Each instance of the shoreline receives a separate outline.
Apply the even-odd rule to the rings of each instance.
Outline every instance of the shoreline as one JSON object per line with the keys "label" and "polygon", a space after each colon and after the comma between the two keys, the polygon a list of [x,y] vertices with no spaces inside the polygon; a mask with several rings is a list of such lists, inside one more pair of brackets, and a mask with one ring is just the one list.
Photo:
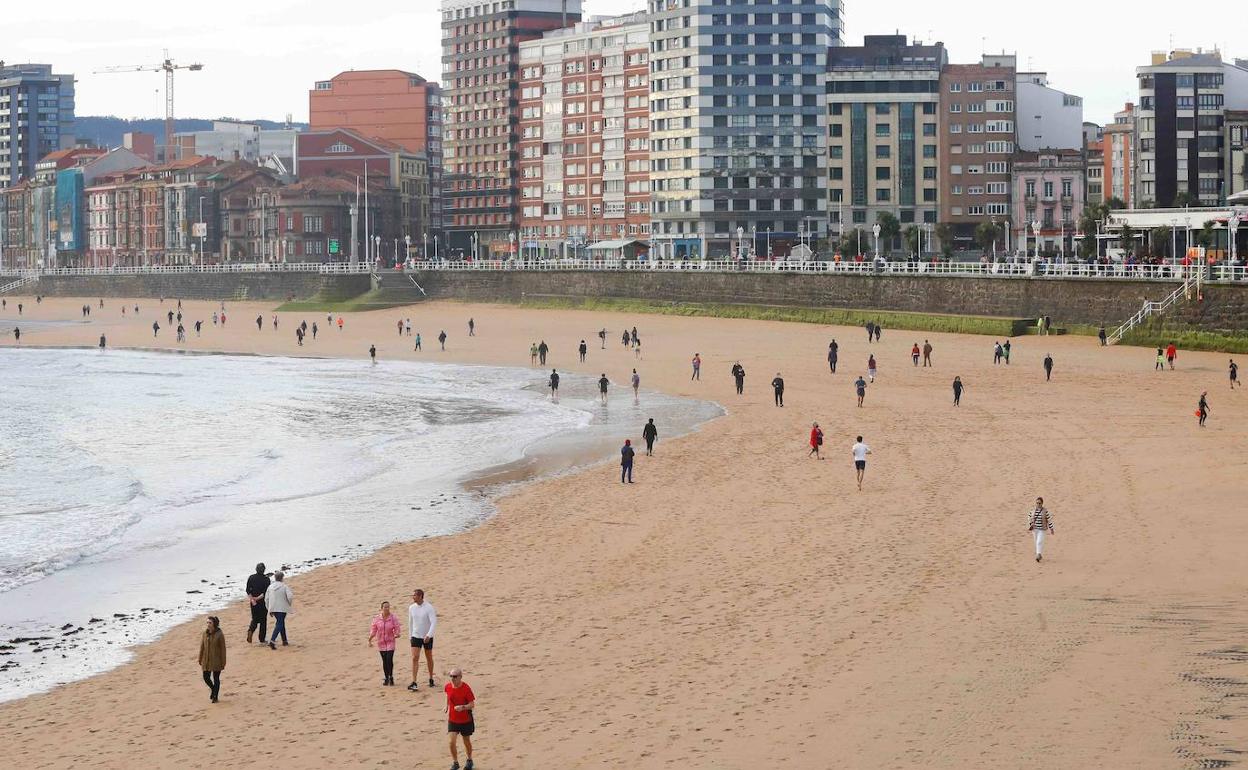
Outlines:
{"label": "shoreline", "polygon": [[[218,766],[273,749],[265,730],[248,730],[264,714],[283,716],[285,760],[298,766],[368,766],[382,740],[422,765],[445,761],[445,726],[438,693],[381,687],[376,653],[363,645],[368,621],[382,597],[399,602],[419,585],[440,612],[436,673],[461,665],[482,704],[476,746],[481,767],[754,768],[779,761],[814,770],[834,756],[847,767],[1047,768],[1092,765],[1173,768],[1236,757],[1248,744],[1248,662],[1224,653],[1242,644],[1245,533],[1239,517],[1248,441],[1248,396],[1227,391],[1224,355],[1180,351],[1178,372],[1153,373],[1151,352],[1071,337],[1016,338],[1013,366],[991,367],[991,338],[885,329],[884,341],[868,347],[859,328],[431,302],[409,308],[348,315],[347,331],[326,330],[317,351],[360,360],[374,342],[385,357],[396,317],[409,316],[428,339],[450,328],[447,361],[523,365],[531,341],[546,338],[561,371],[622,381],[636,365],[644,388],[721,403],[727,414],[639,459],[637,485],[623,486],[608,463],[523,485],[497,502],[497,514],[471,531],[388,546],[363,559],[296,576],[291,646],[275,652],[241,646],[245,617],[233,608],[222,615],[230,650],[220,704],[210,707],[195,669],[196,622],[176,627],[113,672],[0,706],[0,729],[22,767]],[[1031,560],[1021,519],[1034,494],[1044,494],[1059,527],[1041,566]],[[612,343],[579,366],[572,351],[579,337],[638,323],[647,358],[639,361]],[[233,327],[235,345],[258,353],[294,349],[293,337],[256,331]],[[865,490],[855,492],[847,445],[859,433],[874,447]],[[855,408],[851,384],[871,352],[882,364],[862,410]],[[112,343],[146,342],[142,321],[103,322]],[[825,427],[829,461],[804,458],[812,418]],[[910,367],[912,337],[934,342],[936,370]],[[1211,391],[1211,425],[1199,432],[1190,411],[1201,389]],[[786,409],[773,407],[768,381],[778,369],[787,380]],[[830,376],[822,354],[832,336],[841,344],[842,370]],[[737,397],[727,372],[737,358],[747,367],[746,395]],[[953,412],[946,391],[954,373],[968,384],[961,409]],[[1053,383],[1045,384],[1038,362],[1049,351],[1058,360]],[[704,360],[702,382],[689,382],[688,360],[696,350]],[[235,303],[232,318],[272,312],[266,305]],[[69,341],[73,334],[40,330],[29,337]],[[462,325],[475,315],[478,337],[468,341]],[[405,647],[395,676],[407,676]]]}

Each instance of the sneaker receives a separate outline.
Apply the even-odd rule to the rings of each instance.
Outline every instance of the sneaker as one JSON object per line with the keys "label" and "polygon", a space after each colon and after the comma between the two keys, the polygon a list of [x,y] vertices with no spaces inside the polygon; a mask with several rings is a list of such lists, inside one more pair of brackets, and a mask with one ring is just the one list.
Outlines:
{"label": "sneaker", "polygon": [[276,645],[272,642],[271,641],[268,646],[272,650],[277,650]]}
{"label": "sneaker", "polygon": [[474,764],[472,759],[468,759],[464,766],[464,770],[473,770]]}
{"label": "sneaker", "polygon": [[1042,557],[1040,554],[1037,554],[1035,558],[1036,561],[1039,562],[1041,561]]}
{"label": "sneaker", "polygon": [[428,681],[428,686],[433,689],[436,685],[435,686],[435,681],[431,676]]}
{"label": "sneaker", "polygon": [[460,770],[460,766],[458,762],[454,762],[451,767],[450,770]]}
{"label": "sneaker", "polygon": [[414,681],[407,687],[408,690],[413,692],[418,690],[418,683]]}

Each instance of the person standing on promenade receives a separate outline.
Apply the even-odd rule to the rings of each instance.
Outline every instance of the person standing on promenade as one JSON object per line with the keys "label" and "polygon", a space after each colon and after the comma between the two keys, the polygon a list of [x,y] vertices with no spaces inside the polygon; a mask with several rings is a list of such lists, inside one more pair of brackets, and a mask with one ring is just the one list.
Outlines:
{"label": "person standing on promenade", "polygon": [[691,381],[696,380],[700,381],[700,375],[701,359],[699,353],[696,353],[691,362],[692,368]]}
{"label": "person standing on promenade", "polygon": [[854,382],[857,398],[857,405],[860,409],[863,405],[867,383],[860,374],[855,383]]}
{"label": "person standing on promenade", "polygon": [[539,363],[544,366],[546,363],[546,359],[549,348],[546,342],[542,340],[538,347]]}
{"label": "person standing on promenade", "polygon": [[607,402],[607,398],[609,383],[609,381],[604,372],[602,373],[598,382],[601,402],[604,406]]}
{"label": "person standing on promenade", "polygon": [[994,366],[1000,364],[1003,356],[1003,352],[1002,347],[999,341],[995,341],[994,344],[994,351],[993,360]]}
{"label": "person standing on promenade", "polygon": [[860,434],[856,439],[856,443],[852,447],[852,453],[855,465],[858,490],[861,491],[865,473],[867,455],[872,453],[870,447],[864,443],[863,438]]}
{"label": "person standing on promenade", "polygon": [[1011,341],[1007,339],[1002,348],[1003,352],[1004,364],[1009,365],[1010,361],[1010,357],[1012,345]]}
{"label": "person standing on promenade", "polygon": [[1234,360],[1230,358],[1229,363],[1229,375],[1231,388],[1232,390],[1239,385],[1238,374],[1238,367]]}
{"label": "person standing on promenade", "polygon": [[471,316],[468,322],[469,336],[475,336],[475,320]]}
{"label": "person standing on promenade", "polygon": [[265,644],[267,637],[267,625],[268,611],[265,600],[267,591],[271,583],[270,579],[266,574],[266,567],[264,563],[258,563],[254,574],[249,576],[246,583],[245,590],[250,605],[251,617],[247,633],[247,643],[252,644],[254,632],[259,629],[259,644]]}
{"label": "person standing on promenade", "polygon": [[731,372],[735,382],[736,392],[739,396],[743,394],[743,390],[745,375],[744,367],[738,361],[733,365]]}
{"label": "person standing on promenade", "polygon": [[293,609],[293,591],[283,582],[284,574],[281,570],[274,572],[274,579],[268,588],[265,595],[265,602],[275,622],[269,644],[270,650],[276,650],[276,640],[280,634],[283,646],[288,646],[288,642],[285,621],[286,617]]}
{"label": "person standing on promenade", "polygon": [[551,391],[551,399],[557,401],[558,399],[558,393],[560,378],[556,370],[552,369],[549,379],[549,387]]}
{"label": "person standing on promenade", "polygon": [[630,380],[632,389],[634,394],[634,402],[635,404],[639,402],[639,395],[640,377],[635,367],[632,371]]}
{"label": "person standing on promenade", "polygon": [[439,334],[438,339],[442,351],[445,351],[445,344],[447,337],[445,330],[441,330]]}
{"label": "person standing on promenade", "polygon": [[376,349],[375,345],[370,345],[369,351],[370,357],[372,364],[376,365]]}
{"label": "person standing on promenade", "polygon": [[868,363],[868,375],[870,382],[874,382],[876,376],[877,366],[876,361],[873,354],[870,353]]}
{"label": "person standing on promenade", "polygon": [[605,350],[605,342],[607,335],[607,331],[604,326],[598,334],[600,339],[601,349]]}
{"label": "person standing on promenade", "polygon": [[914,367],[919,367],[920,353],[920,349],[917,342],[915,342],[912,347],[911,354]]}
{"label": "person standing on promenade", "polygon": [[394,656],[397,638],[401,637],[401,628],[398,619],[391,611],[390,602],[382,602],[379,615],[374,618],[371,624],[368,645],[372,646],[374,639],[377,639],[377,647],[382,661],[383,675],[383,686],[393,686]]}
{"label": "person standing on promenade", "polygon": [[923,367],[932,367],[931,354],[933,351],[933,347],[928,340],[925,340],[922,351],[923,353]]}
{"label": "person standing on promenade", "polygon": [[829,344],[827,359],[830,369],[831,374],[836,374],[839,345],[834,338]]}
{"label": "person standing on promenade", "polygon": [[1101,346],[1107,346],[1107,336],[1105,327],[1102,322],[1098,331],[1098,338]]}
{"label": "person standing on promenade", "polygon": [[626,439],[621,451],[621,483],[633,483],[632,474],[635,451],[631,445],[631,440]]}
{"label": "person standing on promenade", "polygon": [[202,672],[204,683],[210,688],[210,700],[213,704],[218,702],[220,687],[220,676],[226,665],[226,643],[224,634],[220,627],[220,619],[216,616],[208,616],[206,623],[205,630],[201,637],[198,659]]}
{"label": "person standing on promenade", "polygon": [[475,697],[472,690],[464,680],[461,668],[453,668],[449,673],[450,681],[444,687],[447,700],[449,747],[453,762],[450,770],[460,770],[458,759],[457,738],[462,738],[465,750],[466,760],[463,770],[474,770],[471,737],[475,731],[475,724],[473,714],[475,706]]}
{"label": "person standing on promenade", "polygon": [[1046,375],[1046,381],[1051,381],[1051,375],[1054,363],[1051,353],[1046,353],[1046,356],[1043,361],[1043,365]]}
{"label": "person standing on promenade", "polygon": [[1175,344],[1172,342],[1166,347],[1166,357],[1170,370],[1174,370],[1174,362],[1177,355],[1177,349]]}
{"label": "person standing on promenade", "polygon": [[1207,391],[1202,392],[1198,403],[1198,407],[1196,413],[1199,421],[1198,423],[1200,427],[1204,427],[1210,410],[1207,400]]}
{"label": "person standing on promenade", "polygon": [[1154,371],[1165,371],[1165,355],[1162,347],[1158,346],[1156,350],[1155,365]]}
{"label": "person standing on promenade", "polygon": [[653,456],[653,448],[658,436],[657,427],[654,422],[654,418],[649,418],[647,423],[643,428],[643,439],[646,445],[646,456]]}
{"label": "person standing on promenade", "polygon": [[964,387],[964,386],[960,379],[960,376],[955,376],[952,386],[954,395],[953,404],[955,407],[960,406],[960,400]]}
{"label": "person standing on promenade", "polygon": [[579,343],[578,349],[579,361],[583,364],[586,360],[587,350],[587,346],[586,342],[583,338]]}
{"label": "person standing on promenade", "polygon": [[1035,561],[1039,563],[1042,559],[1042,551],[1046,531],[1050,534],[1054,534],[1052,517],[1049,511],[1044,507],[1043,498],[1038,497],[1032,510],[1028,511],[1028,531],[1034,533],[1035,549]]}
{"label": "person standing on promenade", "polygon": [[779,371],[771,383],[773,388],[775,405],[782,408],[784,405],[783,401],[784,391],[784,381]]}
{"label": "person standing on promenade", "polygon": [[435,687],[433,656],[434,635],[437,624],[437,613],[433,605],[425,600],[425,592],[419,588],[412,593],[413,603],[409,605],[409,641],[412,657],[412,681],[407,690],[412,691],[418,690],[420,652],[423,648],[426,661],[429,687]]}
{"label": "person standing on promenade", "polygon": [[810,433],[809,440],[810,450],[807,457],[813,455],[818,459],[822,459],[820,452],[824,437],[821,429],[818,423],[814,422]]}

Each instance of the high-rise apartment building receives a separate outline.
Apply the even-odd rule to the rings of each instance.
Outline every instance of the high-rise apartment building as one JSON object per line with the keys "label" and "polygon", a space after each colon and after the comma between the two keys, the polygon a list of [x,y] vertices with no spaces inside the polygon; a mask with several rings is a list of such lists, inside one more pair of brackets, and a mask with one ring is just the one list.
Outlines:
{"label": "high-rise apartment building", "polygon": [[1163,207],[1189,201],[1195,205],[1220,205],[1231,193],[1222,145],[1226,110],[1248,110],[1248,67],[1222,61],[1219,51],[1177,50],[1169,53],[1154,53],[1151,64],[1136,68],[1139,90],[1139,99],[1136,123],[1138,160],[1137,205],[1153,204]]}
{"label": "high-rise apartment building", "polygon": [[648,240],[650,223],[648,24],[643,13],[583,22],[520,45],[519,143],[520,247],[527,256],[556,256],[580,254],[594,242],[632,238]]}
{"label": "high-rise apartment building", "polygon": [[1113,122],[1104,127],[1101,144],[1103,195],[1105,201],[1116,199],[1123,202],[1125,208],[1134,208],[1136,200],[1133,187],[1135,183],[1135,127],[1136,121],[1134,103],[1127,103],[1123,110],[1115,113]]}
{"label": "high-rise apartment building", "polygon": [[948,59],[943,44],[909,44],[904,35],[865,36],[863,45],[833,48],[828,53],[827,77],[828,169],[829,217],[833,234],[869,229],[883,212],[891,214],[904,224],[936,224],[938,212],[938,144],[940,133],[940,74]]}
{"label": "high-rise apartment building", "polygon": [[442,185],[443,171],[443,94],[440,86],[414,73],[398,70],[345,71],[328,80],[316,82],[309,94],[310,131],[327,131],[338,128],[347,129],[365,137],[391,142],[410,152],[424,154],[428,164],[429,205],[427,226],[430,233],[442,236],[444,222]]}
{"label": "high-rise apartment building", "polygon": [[825,86],[828,49],[841,42],[840,1],[828,0],[649,0],[651,101],[652,253],[660,257],[705,256],[765,252],[767,240],[775,246],[823,236],[827,218],[827,174]]}
{"label": "high-rise apartment building", "polygon": [[[1225,136],[1224,146],[1228,196],[1248,191],[1248,110],[1228,110],[1225,116],[1224,132]],[[1248,224],[1244,224],[1244,229],[1248,231]]]}
{"label": "high-rise apartment building", "polygon": [[[994,221],[1002,223],[1009,218],[1010,202],[1011,162],[1015,150],[1016,80],[1016,56],[984,55],[978,64],[950,64],[943,70],[940,83],[942,140],[939,144],[940,222],[951,226],[954,249],[969,250],[975,246],[975,231],[980,223]],[[1020,231],[1019,223],[1013,223],[1011,230]]]}
{"label": "high-rise apartment building", "polygon": [[580,20],[581,0],[442,0],[443,83],[444,97],[444,223],[450,252],[502,256],[518,248],[519,182],[519,44]]}
{"label": "high-rise apartment building", "polygon": [[53,152],[74,147],[73,125],[74,121],[74,78],[70,74],[53,74],[51,64],[26,64],[4,65],[0,62],[0,189],[33,177],[36,163]]}

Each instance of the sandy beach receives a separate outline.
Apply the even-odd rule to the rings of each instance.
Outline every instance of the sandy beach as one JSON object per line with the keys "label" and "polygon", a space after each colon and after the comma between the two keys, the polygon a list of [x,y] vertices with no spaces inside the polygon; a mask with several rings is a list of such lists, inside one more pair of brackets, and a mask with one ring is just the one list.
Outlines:
{"label": "sandy beach", "polygon": [[[449,767],[441,686],[450,667],[462,665],[478,699],[475,757],[479,768],[758,768],[779,764],[800,768],[1187,768],[1239,761],[1248,749],[1248,667],[1244,507],[1248,462],[1248,396],[1227,387],[1227,354],[1179,352],[1178,371],[1153,372],[1153,350],[1103,347],[1084,337],[1015,338],[1010,366],[992,366],[992,338],[890,331],[868,346],[865,330],[811,325],[442,303],[346,316],[344,330],[326,328],[325,313],[285,313],[274,333],[271,304],[228,303],[228,326],[211,326],[212,303],[184,302],[186,318],[206,321],[203,336],[178,345],[170,328],[153,341],[151,323],[175,301],[137,300],[141,314],[120,317],[121,300],[9,298],[0,319],[0,345],[14,345],[11,328],[22,326],[21,346],[110,346],[362,359],[375,343],[379,358],[528,366],[529,344],[544,339],[559,371],[610,377],[621,400],[634,366],[645,388],[720,402],[728,413],[680,440],[659,440],[655,457],[639,457],[633,485],[620,485],[616,461],[530,484],[498,501],[498,515],[470,533],[393,545],[364,560],[293,575],[292,645],[276,652],[243,643],[249,613],[241,601],[220,611],[230,649],[220,704],[210,704],[195,660],[202,620],[180,625],[115,671],[0,707],[0,738],[7,767]],[[438,607],[438,691],[407,692],[411,658],[403,640],[396,655],[397,688],[382,688],[377,653],[365,645],[370,620],[384,599],[403,611],[416,586]],[[1043,563],[1034,562],[1025,514],[1040,494],[1056,520]],[[856,491],[849,447],[860,433],[873,450],[863,492]],[[880,374],[858,410],[852,385],[873,352]],[[807,435],[816,419],[824,429],[826,460],[807,459]],[[641,361],[619,344],[620,331],[636,325],[644,345]],[[297,348],[293,328],[301,319],[322,326],[318,339]],[[911,366],[911,344],[933,344],[933,369]],[[401,317],[424,335],[422,353],[395,333]],[[1192,411],[1202,390],[1209,390],[1210,424],[1200,430]],[[779,371],[786,381],[785,408],[774,407],[769,382]],[[745,394],[737,397],[729,370],[738,359],[747,370]],[[830,375],[824,355],[832,338],[840,344],[839,372]],[[967,385],[960,409],[951,406],[954,375]],[[702,380],[690,382],[690,360],[701,353]],[[1040,365],[1046,352],[1057,362],[1049,383]],[[579,340],[590,343],[587,363],[576,362]],[[449,333],[446,352],[436,350],[439,330]]]}

